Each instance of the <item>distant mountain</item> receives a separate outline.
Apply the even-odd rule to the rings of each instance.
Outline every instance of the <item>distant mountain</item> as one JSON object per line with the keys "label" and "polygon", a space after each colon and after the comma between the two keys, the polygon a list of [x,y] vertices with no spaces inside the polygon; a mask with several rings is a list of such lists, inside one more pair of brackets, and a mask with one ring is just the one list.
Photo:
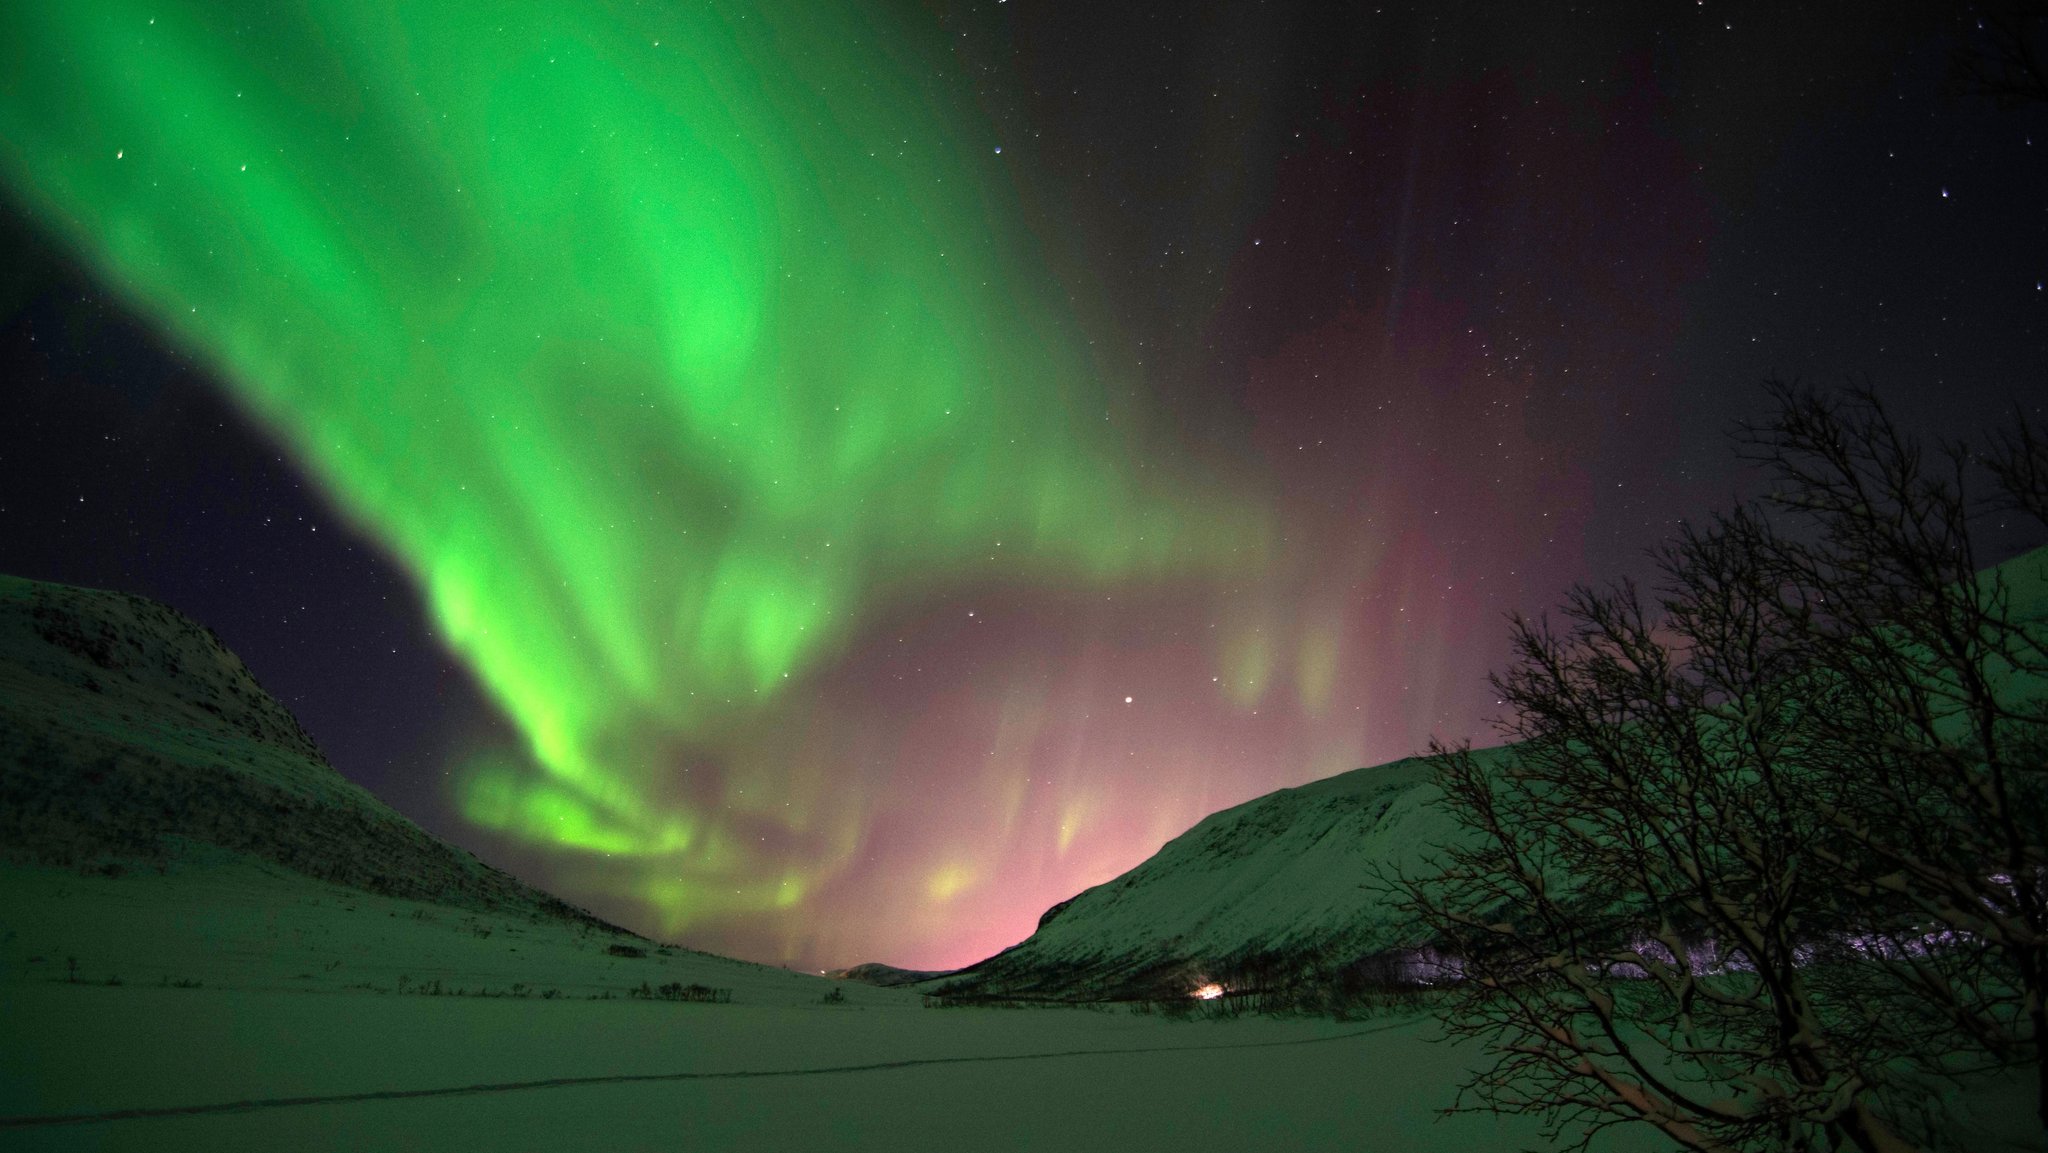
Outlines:
{"label": "distant mountain", "polygon": [[1412,759],[1359,770],[1276,792],[1207,817],[1130,872],[1048,909],[1030,938],[1004,952],[926,985],[933,993],[968,998],[1134,999],[1184,996],[1205,985],[1267,991],[1369,978],[1418,941],[1412,941],[1387,897],[1372,884],[1374,868],[1413,869],[1455,834],[1422,762]]}
{"label": "distant mountain", "polygon": [[623,932],[438,840],[332,769],[304,729],[212,632],[162,604],[135,596],[0,576],[0,860],[109,873],[190,859],[251,858],[366,892],[460,907],[553,918]]}
{"label": "distant mountain", "polygon": [[923,982],[950,975],[950,971],[923,971],[903,969],[880,963],[866,963],[844,969],[830,970],[823,974],[827,979],[852,981],[884,988],[898,987]]}

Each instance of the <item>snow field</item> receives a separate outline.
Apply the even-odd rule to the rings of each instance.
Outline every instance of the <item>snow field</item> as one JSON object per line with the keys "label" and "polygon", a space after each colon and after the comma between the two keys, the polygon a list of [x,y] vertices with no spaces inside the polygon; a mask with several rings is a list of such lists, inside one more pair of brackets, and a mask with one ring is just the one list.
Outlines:
{"label": "snow field", "polygon": [[[379,994],[74,986],[62,982],[13,986],[0,1015],[0,1033],[18,1040],[0,1051],[0,1093],[11,1116],[203,1105],[267,1098],[469,1086],[538,1079],[682,1073],[779,1075],[591,1084],[33,1127],[0,1127],[0,1147],[28,1149],[177,1150],[377,1149],[916,1149],[1199,1150],[1205,1149],[1508,1150],[1534,1141],[1534,1126],[1515,1119],[1434,1116],[1464,1066],[1465,1051],[1427,1041],[1435,1026],[1419,1017],[1366,1022],[1249,1019],[1183,1023],[1089,1010],[925,1010],[914,1004],[849,1008],[405,997]],[[800,1071],[901,1061],[924,1064],[829,1074]],[[1632,1133],[1609,1150],[1655,1148]]]}

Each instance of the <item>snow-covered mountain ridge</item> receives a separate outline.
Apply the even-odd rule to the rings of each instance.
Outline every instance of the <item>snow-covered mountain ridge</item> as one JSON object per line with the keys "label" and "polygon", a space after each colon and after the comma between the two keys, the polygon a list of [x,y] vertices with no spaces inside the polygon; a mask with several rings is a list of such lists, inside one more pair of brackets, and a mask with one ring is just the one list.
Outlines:
{"label": "snow-covered mountain ridge", "polygon": [[1127,873],[1049,909],[1030,939],[925,987],[944,995],[975,997],[1155,997],[1181,994],[1213,981],[1229,987],[1275,988],[1307,980],[1324,982],[1358,970],[1358,963],[1415,945],[1388,895],[1374,883],[1376,869],[1412,870],[1456,833],[1421,760],[1410,759],[1357,770],[1269,794],[1208,816]]}
{"label": "snow-covered mountain ridge", "polygon": [[117,871],[224,855],[270,862],[318,879],[381,894],[479,909],[527,913],[597,924],[590,916],[433,837],[334,770],[288,710],[262,689],[245,665],[210,631],[162,604],[140,597],[0,576],[0,858],[19,864]]}

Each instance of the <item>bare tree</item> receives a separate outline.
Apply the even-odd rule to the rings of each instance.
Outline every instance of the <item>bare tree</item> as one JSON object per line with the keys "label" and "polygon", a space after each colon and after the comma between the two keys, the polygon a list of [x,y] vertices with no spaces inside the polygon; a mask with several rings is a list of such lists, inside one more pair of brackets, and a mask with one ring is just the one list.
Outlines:
{"label": "bare tree", "polygon": [[1960,444],[1928,455],[1866,391],[1841,400],[1779,387],[1779,420],[1741,434],[1746,450],[1781,479],[1769,503],[1817,530],[1811,546],[1790,551],[1787,580],[1826,598],[1822,610],[1803,622],[1801,639],[1828,680],[1828,707],[1815,712],[1817,739],[1808,759],[1829,833],[1814,846],[1822,867],[1854,902],[1858,932],[1885,955],[1877,971],[1899,982],[1892,1004],[1935,1008],[1956,1029],[1958,1049],[1997,1064],[2036,1067],[2036,1110],[2048,1144],[2048,1073],[2039,1052],[2048,1031],[2048,660],[2048,625],[2039,606],[2016,606],[2006,571],[1982,568],[1969,529],[1979,511],[2017,511],[2042,521],[2048,498],[2042,438],[2023,414],[1995,442],[1986,464],[1994,490],[1980,505],[1970,498],[1973,455]]}
{"label": "bare tree", "polygon": [[2037,0],[1994,5],[1968,13],[1963,19],[1960,40],[1951,62],[1951,87],[1960,94],[1988,98],[2009,109],[2036,103],[2048,103],[2048,56],[2044,56],[2044,35],[2048,35],[2048,3]]}
{"label": "bare tree", "polygon": [[[1497,1060],[1467,1085],[1459,1103],[1544,1115],[1557,1135],[1646,1122],[1691,1149],[1910,1149],[1934,1136],[1902,1107],[1933,1078],[2038,1061],[2043,1002],[2043,751],[2048,749],[2042,627],[2016,612],[2000,574],[1980,574],[1969,540],[1968,453],[1952,449],[1934,467],[1867,394],[1847,403],[1779,387],[1779,419],[1740,438],[1781,483],[1770,500],[1686,532],[1658,556],[1659,583],[1648,601],[1633,585],[1574,591],[1553,622],[1513,621],[1516,663],[1494,681],[1511,711],[1499,728],[1511,744],[1493,754],[1435,746],[1436,778],[1468,835],[1435,876],[1403,883],[1411,908],[1465,969],[1448,1017],[1453,1032],[1487,1040]],[[2040,440],[2023,420],[1990,462],[2003,507],[2039,510]]]}

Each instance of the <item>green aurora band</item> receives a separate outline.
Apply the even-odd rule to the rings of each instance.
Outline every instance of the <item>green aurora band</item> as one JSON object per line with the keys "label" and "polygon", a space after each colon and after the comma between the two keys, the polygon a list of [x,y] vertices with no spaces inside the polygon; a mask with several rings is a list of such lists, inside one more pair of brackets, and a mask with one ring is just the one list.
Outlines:
{"label": "green aurora band", "polygon": [[407,566],[440,632],[525,737],[524,752],[467,760],[453,776],[460,809],[476,824],[574,857],[643,860],[641,893],[672,932],[696,918],[799,903],[806,883],[723,832],[715,805],[678,803],[663,782],[678,749],[768,707],[847,644],[876,607],[977,578],[1106,582],[1247,563],[1263,548],[1255,515],[1128,455],[1099,371],[1059,293],[1035,271],[988,132],[955,113],[923,31],[837,4],[376,3],[30,2],[0,9],[0,173],[11,196],[174,340],[209,365],[349,516]]}

